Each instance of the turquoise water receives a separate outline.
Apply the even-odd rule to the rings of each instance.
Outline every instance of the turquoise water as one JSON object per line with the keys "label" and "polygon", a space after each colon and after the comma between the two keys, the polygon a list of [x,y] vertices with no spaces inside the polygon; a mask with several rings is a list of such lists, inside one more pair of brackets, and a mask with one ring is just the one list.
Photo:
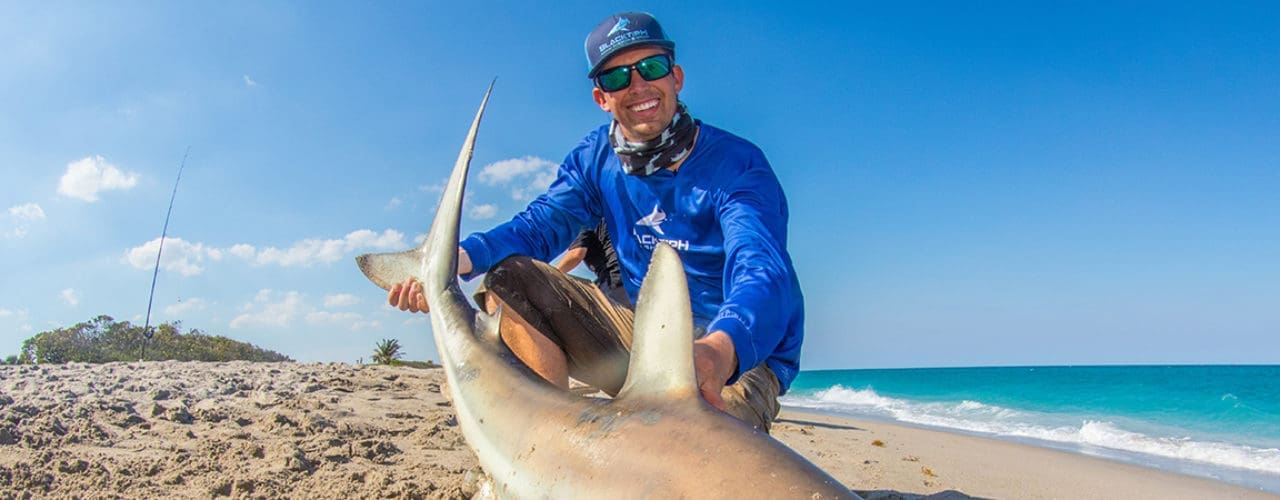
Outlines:
{"label": "turquoise water", "polygon": [[782,401],[786,406],[854,417],[891,421],[1021,441],[1178,472],[1208,477],[1280,493],[1280,366],[1095,366],[1087,367],[1016,367],[802,371]]}

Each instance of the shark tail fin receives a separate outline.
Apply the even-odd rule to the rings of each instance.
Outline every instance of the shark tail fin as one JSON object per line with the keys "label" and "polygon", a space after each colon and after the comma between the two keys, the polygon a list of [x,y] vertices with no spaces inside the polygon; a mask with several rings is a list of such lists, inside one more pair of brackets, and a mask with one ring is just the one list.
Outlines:
{"label": "shark tail fin", "polygon": [[640,398],[685,399],[696,401],[699,395],[693,363],[693,328],[691,306],[686,276],[680,259],[676,251],[668,245],[659,244],[655,249],[649,270],[640,292],[635,316],[631,356],[627,378],[617,399]]}
{"label": "shark tail fin", "polygon": [[389,290],[393,285],[401,283],[407,278],[412,277],[421,282],[423,278],[424,264],[424,251],[423,246],[415,249],[400,252],[369,254],[364,254],[356,257],[357,265],[369,280],[385,290]]}

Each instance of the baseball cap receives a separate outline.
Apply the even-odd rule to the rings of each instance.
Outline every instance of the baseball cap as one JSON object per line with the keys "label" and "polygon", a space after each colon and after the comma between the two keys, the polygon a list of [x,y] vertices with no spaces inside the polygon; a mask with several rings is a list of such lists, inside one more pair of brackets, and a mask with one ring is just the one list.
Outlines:
{"label": "baseball cap", "polygon": [[625,12],[610,16],[601,22],[587,37],[585,43],[585,50],[589,69],[588,78],[592,78],[602,67],[603,63],[615,54],[627,48],[644,45],[658,46],[674,52],[675,43],[667,38],[659,23],[652,15],[641,12]]}

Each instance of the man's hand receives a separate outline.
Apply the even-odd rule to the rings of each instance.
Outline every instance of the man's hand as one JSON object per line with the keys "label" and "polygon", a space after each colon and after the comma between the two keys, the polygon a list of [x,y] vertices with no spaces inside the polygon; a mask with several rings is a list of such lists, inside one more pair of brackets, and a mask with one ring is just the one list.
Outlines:
{"label": "man's hand", "polygon": [[412,278],[408,278],[402,283],[393,285],[389,292],[388,298],[389,304],[403,311],[417,312],[421,312],[425,313],[429,312],[429,307],[420,283]]}
{"label": "man's hand", "polygon": [[738,362],[735,349],[731,339],[726,332],[717,330],[694,342],[694,358],[695,370],[700,392],[703,398],[714,407],[723,411],[727,410],[724,402],[720,395],[728,380],[735,372]]}

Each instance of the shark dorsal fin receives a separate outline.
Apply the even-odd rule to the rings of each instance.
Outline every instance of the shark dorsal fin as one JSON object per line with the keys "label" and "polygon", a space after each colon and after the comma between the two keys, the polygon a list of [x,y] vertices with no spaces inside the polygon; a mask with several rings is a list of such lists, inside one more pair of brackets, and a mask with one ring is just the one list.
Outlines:
{"label": "shark dorsal fin", "polygon": [[627,378],[618,396],[619,400],[636,398],[688,399],[695,402],[698,395],[693,359],[693,324],[687,280],[681,261],[676,251],[666,244],[659,244],[655,249],[650,266],[639,295],[635,317],[630,361]]}

